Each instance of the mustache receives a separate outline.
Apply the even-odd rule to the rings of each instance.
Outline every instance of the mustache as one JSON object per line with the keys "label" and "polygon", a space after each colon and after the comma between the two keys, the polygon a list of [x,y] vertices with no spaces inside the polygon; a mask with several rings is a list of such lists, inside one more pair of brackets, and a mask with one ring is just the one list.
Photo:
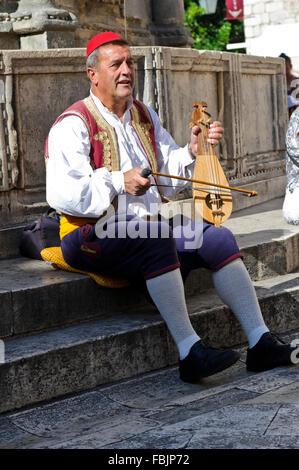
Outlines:
{"label": "mustache", "polygon": [[132,83],[132,78],[129,76],[122,76],[117,80],[116,84],[117,82],[117,84],[123,81],[130,81],[128,82]]}

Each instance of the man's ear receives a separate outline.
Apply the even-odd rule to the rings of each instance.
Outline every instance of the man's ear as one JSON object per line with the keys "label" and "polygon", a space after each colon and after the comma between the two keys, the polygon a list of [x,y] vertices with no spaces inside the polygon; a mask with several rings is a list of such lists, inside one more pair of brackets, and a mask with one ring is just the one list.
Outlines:
{"label": "man's ear", "polygon": [[92,68],[93,67],[88,67],[87,72],[88,75],[90,80],[91,81],[93,85],[97,85],[98,83],[97,73],[96,69]]}

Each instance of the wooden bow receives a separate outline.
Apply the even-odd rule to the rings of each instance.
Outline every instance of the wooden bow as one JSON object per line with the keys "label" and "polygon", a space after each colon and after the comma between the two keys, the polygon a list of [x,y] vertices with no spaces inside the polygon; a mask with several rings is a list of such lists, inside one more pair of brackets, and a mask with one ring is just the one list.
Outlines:
{"label": "wooden bow", "polygon": [[[236,191],[242,193],[243,193],[249,197],[255,196],[258,194],[256,191],[252,191],[243,189],[215,183],[212,183],[205,181],[183,177],[173,175],[169,174],[159,173],[161,172],[155,172],[148,168],[144,168],[141,173],[141,176],[146,178],[150,176],[150,175],[154,175],[171,178],[172,179],[178,179],[200,184],[204,184],[208,186],[216,187],[231,191]],[[202,190],[202,188],[196,188],[196,187],[193,189],[198,190]],[[212,188],[208,188],[208,190],[213,190]],[[160,186],[164,186],[162,185],[157,185]]]}

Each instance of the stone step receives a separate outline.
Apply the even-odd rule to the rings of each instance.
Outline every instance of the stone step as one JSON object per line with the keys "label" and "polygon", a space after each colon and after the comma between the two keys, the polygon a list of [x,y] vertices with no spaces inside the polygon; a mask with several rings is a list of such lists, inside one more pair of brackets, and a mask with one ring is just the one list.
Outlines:
{"label": "stone step", "polygon": [[[177,363],[177,354],[175,346],[159,313],[144,309],[133,312],[110,316],[100,320],[41,333],[35,335],[5,340],[4,345],[4,362],[0,364],[0,413],[57,397],[90,389],[102,384],[114,382],[146,372],[160,369]],[[188,298],[188,307],[193,325],[202,337],[217,347],[231,347],[244,343],[245,337],[240,326],[231,312],[220,300],[213,290]],[[255,285],[264,317],[269,328],[278,333],[290,331],[299,327],[299,272],[257,281]]]}
{"label": "stone step", "polygon": [[[32,333],[103,318],[115,313],[123,314],[136,309],[151,307],[143,293],[134,288],[110,289],[99,286],[86,275],[56,271],[43,262],[20,257],[0,261],[0,299],[1,309],[0,338],[28,335]],[[228,220],[226,224],[235,234],[240,247],[244,255],[244,261],[253,280],[257,280],[294,271],[299,265],[299,227],[289,225],[282,221],[280,199],[254,208],[245,209]],[[186,293],[188,297],[211,288],[212,284],[210,272],[201,268],[192,272],[186,282]]]}

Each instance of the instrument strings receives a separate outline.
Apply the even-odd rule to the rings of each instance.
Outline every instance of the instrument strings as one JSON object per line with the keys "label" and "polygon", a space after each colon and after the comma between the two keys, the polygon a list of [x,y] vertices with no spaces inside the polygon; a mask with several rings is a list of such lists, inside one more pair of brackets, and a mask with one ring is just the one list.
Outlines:
{"label": "instrument strings", "polygon": [[[203,134],[204,146],[208,160],[208,164],[207,166],[209,169],[210,178],[211,182],[215,182],[218,183],[220,179],[219,170],[219,169],[214,163],[214,153],[212,145],[207,141],[210,127],[210,125],[205,123],[204,126]],[[219,210],[221,206],[220,191],[220,189],[215,187],[210,195],[214,196],[215,200],[214,201],[216,204],[216,208]]]}

